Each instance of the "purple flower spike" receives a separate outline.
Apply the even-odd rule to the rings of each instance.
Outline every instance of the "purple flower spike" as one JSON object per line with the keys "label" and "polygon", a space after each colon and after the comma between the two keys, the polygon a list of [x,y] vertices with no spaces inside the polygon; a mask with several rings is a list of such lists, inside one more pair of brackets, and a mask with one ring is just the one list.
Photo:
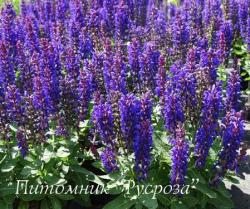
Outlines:
{"label": "purple flower spike", "polygon": [[95,106],[93,111],[92,118],[93,116],[92,120],[95,126],[95,127],[99,134],[102,140],[106,146],[111,147],[113,148],[115,144],[114,124],[114,119],[111,106],[107,103],[103,103],[105,104],[100,104]]}
{"label": "purple flower spike", "polygon": [[26,136],[24,130],[20,129],[19,129],[16,134],[16,138],[18,143],[18,146],[21,152],[21,154],[24,158],[27,154],[29,149]]}
{"label": "purple flower spike", "polygon": [[196,140],[195,150],[194,151],[197,158],[195,164],[197,168],[202,168],[205,166],[207,155],[208,157],[210,146],[211,148],[214,138],[218,135],[217,131],[219,114],[222,107],[222,89],[220,84],[218,85],[217,83],[216,87],[214,84],[211,89],[204,92],[203,104],[201,113],[200,126],[196,134],[195,140]]}
{"label": "purple flower spike", "polygon": [[130,94],[122,96],[119,102],[119,106],[121,121],[121,128],[122,134],[126,144],[126,146],[129,150],[132,147],[134,138],[135,138],[137,129],[136,128],[138,121],[138,112],[140,107],[139,106],[139,102],[133,94]]}
{"label": "purple flower spike", "polygon": [[229,111],[233,109],[237,111],[239,110],[239,106],[241,93],[240,94],[241,86],[241,78],[238,71],[237,70],[233,70],[230,74],[230,75],[229,79],[227,83],[228,83],[226,94],[226,103],[227,111]]}
{"label": "purple flower spike", "polygon": [[89,103],[91,99],[92,89],[92,74],[85,69],[81,71],[80,72],[78,89],[79,107],[79,119],[80,121],[84,121],[86,118],[88,113]]}
{"label": "purple flower spike", "polygon": [[119,169],[116,161],[114,152],[110,148],[106,148],[101,154],[101,160],[107,173],[111,173],[117,171]]}
{"label": "purple flower spike", "polygon": [[228,112],[222,123],[222,142],[223,148],[220,153],[219,156],[219,160],[218,164],[223,167],[222,168],[223,173],[224,172],[228,170],[234,171],[235,169],[237,172],[238,163],[237,158],[238,160],[240,146],[244,133],[244,126],[241,114],[241,112],[237,112],[233,110],[230,112]]}
{"label": "purple flower spike", "polygon": [[150,99],[150,93],[148,92],[142,96],[140,103],[139,121],[136,127],[137,129],[137,134],[134,140],[135,165],[135,170],[137,174],[137,179],[140,181],[147,179],[148,175],[149,165],[150,167],[151,159],[150,153],[152,146],[152,138],[153,130],[151,118],[152,114],[152,103]]}
{"label": "purple flower spike", "polygon": [[172,155],[171,153],[172,159],[172,164],[170,177],[170,181],[172,185],[180,185],[180,186],[184,185],[185,181],[185,177],[187,172],[188,163],[189,151],[189,147],[188,143],[185,138],[185,131],[183,127],[178,127],[176,131],[176,136],[171,142],[173,146],[172,151]]}

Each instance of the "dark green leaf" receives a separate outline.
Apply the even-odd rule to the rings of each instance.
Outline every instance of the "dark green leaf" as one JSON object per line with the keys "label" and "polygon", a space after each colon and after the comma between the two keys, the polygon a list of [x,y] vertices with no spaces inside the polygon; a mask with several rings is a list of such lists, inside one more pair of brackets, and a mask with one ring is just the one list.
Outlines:
{"label": "dark green leaf", "polygon": [[112,201],[105,205],[103,209],[116,209],[114,208],[121,209],[129,209],[135,204],[136,200],[131,200],[126,198],[122,195],[119,196]]}

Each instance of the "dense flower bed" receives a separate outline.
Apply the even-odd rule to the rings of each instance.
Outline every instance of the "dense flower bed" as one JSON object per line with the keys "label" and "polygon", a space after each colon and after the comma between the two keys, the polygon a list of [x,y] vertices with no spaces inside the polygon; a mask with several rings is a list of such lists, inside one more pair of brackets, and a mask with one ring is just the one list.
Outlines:
{"label": "dense flower bed", "polygon": [[[234,52],[238,44],[250,49],[250,4],[248,0],[210,0],[180,1],[179,6],[159,0],[92,0],[61,0],[53,1],[42,0],[31,2],[21,1],[20,13],[16,13],[11,4],[7,3],[2,8],[0,22],[0,149],[1,159],[3,178],[0,182],[0,186],[6,187],[17,179],[28,177],[34,182],[54,183],[61,179],[67,180],[64,184],[83,181],[106,184],[113,188],[119,185],[120,178],[134,180],[139,184],[157,183],[183,186],[190,183],[192,178],[199,178],[200,182],[192,193],[192,201],[187,203],[187,199],[179,194],[174,196],[158,194],[157,200],[152,199],[145,202],[141,196],[119,196],[120,200],[127,199],[127,208],[164,208],[173,207],[208,208],[213,205],[219,208],[233,208],[230,204],[225,206],[229,197],[221,180],[225,177],[233,179],[231,171],[237,171],[239,161],[244,159],[245,149],[240,150],[243,133],[243,119],[240,111],[241,69],[241,58]],[[5,204],[13,202],[14,196],[6,200],[9,194],[1,194],[0,188],[0,199]],[[84,163],[92,160],[97,172],[90,172]],[[228,75],[224,72],[227,67],[233,68]],[[118,188],[113,194],[123,194]],[[16,152],[16,144],[20,151],[21,157]],[[56,181],[52,181],[53,176],[59,176]],[[114,203],[110,203],[106,208],[112,208]],[[89,180],[85,175],[91,176],[95,179]],[[44,200],[44,197],[29,200]],[[223,197],[226,201],[217,202]],[[20,199],[27,201],[24,196]],[[54,205],[55,197],[51,200]],[[84,204],[88,202],[85,197]],[[106,177],[101,176],[106,173]]]}

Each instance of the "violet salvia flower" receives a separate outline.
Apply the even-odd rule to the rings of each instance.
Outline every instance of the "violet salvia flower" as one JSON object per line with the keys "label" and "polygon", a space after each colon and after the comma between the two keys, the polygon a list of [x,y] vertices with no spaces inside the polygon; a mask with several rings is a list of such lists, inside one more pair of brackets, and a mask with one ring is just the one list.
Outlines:
{"label": "violet salvia flower", "polygon": [[222,62],[223,64],[229,55],[232,44],[233,39],[233,35],[232,26],[231,22],[224,22],[221,27],[219,33],[218,37],[219,41],[218,42],[219,46],[220,60],[221,64]]}
{"label": "violet salvia flower", "polygon": [[24,21],[25,29],[25,47],[30,53],[30,55],[32,55],[34,51],[39,51],[39,32],[38,23],[36,19],[28,16]]}
{"label": "violet salvia flower", "polygon": [[20,92],[18,88],[14,85],[9,85],[6,90],[5,98],[7,115],[10,120],[10,121],[15,123],[15,125],[19,125],[23,124],[24,120],[23,115],[24,110],[22,105],[22,97]]}
{"label": "violet salvia flower", "polygon": [[240,97],[241,93],[240,94],[241,86],[241,78],[239,74],[238,70],[233,70],[230,74],[230,76],[227,83],[226,99],[226,103],[227,111],[231,111],[233,109],[237,111],[239,110]]}
{"label": "violet salvia flower", "polygon": [[12,56],[13,55],[15,55],[14,49],[15,50],[16,39],[15,22],[16,14],[12,4],[8,3],[4,8],[2,11],[1,21],[2,33],[3,40],[7,43],[9,48],[10,48]]}
{"label": "violet salvia flower", "polygon": [[36,109],[41,111],[44,112],[45,115],[48,115],[51,107],[52,106],[50,98],[48,94],[48,90],[44,84],[40,76],[35,76],[33,80],[33,104],[35,108]]}
{"label": "violet salvia flower", "polygon": [[56,136],[60,136],[66,138],[70,135],[69,134],[66,128],[65,123],[64,117],[60,115],[58,119],[57,120],[57,126],[55,132]]}
{"label": "violet salvia flower", "polygon": [[92,120],[95,126],[95,127],[99,134],[102,140],[106,146],[113,148],[115,144],[114,122],[114,118],[111,105],[107,103],[103,103],[105,104],[101,104],[95,105],[92,115]]}
{"label": "violet salvia flower", "polygon": [[237,171],[238,162],[237,161],[239,154],[240,145],[244,135],[244,126],[241,114],[241,112],[236,112],[235,110],[231,110],[233,111],[227,113],[226,117],[223,119],[222,124],[222,142],[223,148],[219,154],[219,160],[218,164],[222,167],[222,171],[225,172],[228,170]]}
{"label": "violet salvia flower", "polygon": [[149,0],[139,0],[135,2],[136,12],[136,21],[137,25],[144,26],[145,26],[147,18],[148,8]]}
{"label": "violet salvia flower", "polygon": [[29,62],[29,58],[26,56],[25,51],[24,43],[20,41],[18,41],[16,45],[17,51],[16,60],[17,64],[17,68],[20,72],[20,76],[18,80],[20,87],[21,92],[27,91],[27,92],[31,93],[32,91],[33,85],[32,81],[34,72],[32,72]]}
{"label": "violet salvia flower", "polygon": [[166,87],[167,76],[165,62],[165,57],[161,55],[159,58],[159,66],[156,81],[157,84],[156,93],[157,94],[159,98],[163,98],[165,93]]}
{"label": "violet salvia flower", "polygon": [[129,46],[128,47],[128,60],[130,68],[130,71],[132,83],[132,87],[137,91],[141,90],[140,89],[140,85],[139,76],[140,67],[139,58],[141,54],[141,49],[139,41],[135,38],[133,38]]}
{"label": "violet salvia flower", "polygon": [[156,39],[157,45],[161,46],[159,47],[164,47],[166,45],[167,35],[167,22],[165,14],[161,11],[158,11],[157,19],[156,19],[154,24],[155,28],[155,34],[156,34],[154,38]]}
{"label": "violet salvia flower", "polygon": [[77,51],[79,47],[79,43],[80,37],[81,26],[79,22],[75,22],[75,20],[69,20],[68,30],[69,36],[70,44],[74,51]]}
{"label": "violet salvia flower", "polygon": [[122,53],[121,49],[117,49],[117,51],[114,57],[113,65],[110,72],[110,87],[109,91],[111,90],[115,91],[119,91],[125,94],[127,92],[126,83],[126,66],[123,59],[124,59]]}
{"label": "violet salvia flower", "polygon": [[115,39],[117,40],[121,39],[121,40],[125,39],[125,41],[128,37],[129,28],[130,24],[129,15],[129,10],[128,5],[125,4],[124,0],[122,0],[118,6],[117,5],[115,16]]}
{"label": "violet salvia flower", "polygon": [[29,6],[26,2],[25,0],[22,0],[20,4],[20,8],[21,14],[22,16],[26,16],[27,15],[29,11],[27,10],[29,10],[28,6]]}
{"label": "violet salvia flower", "polygon": [[185,54],[188,52],[183,49],[186,49],[188,44],[190,40],[190,28],[189,28],[185,19],[185,15],[179,13],[175,16],[175,20],[172,24],[172,30],[173,38],[172,38],[174,49],[175,47],[175,51],[177,54],[178,58],[185,58]]}
{"label": "violet salvia flower", "polygon": [[88,32],[87,28],[82,28],[81,32],[80,33],[79,47],[79,51],[81,59],[84,59],[91,58],[94,50],[92,40]]}
{"label": "violet salvia flower", "polygon": [[239,30],[239,20],[238,16],[239,12],[238,13],[239,9],[239,4],[237,0],[230,0],[229,3],[229,11],[228,16],[232,23],[234,31],[235,31],[235,34],[237,34]]}
{"label": "violet salvia flower", "polygon": [[119,102],[119,106],[120,116],[121,126],[122,136],[125,141],[127,149],[129,149],[132,147],[134,138],[135,138],[136,133],[137,129],[136,128],[138,121],[138,113],[140,109],[139,108],[139,102],[136,97],[132,94],[128,94],[122,96]]}
{"label": "violet salvia flower", "polygon": [[218,43],[219,47],[219,55],[220,63],[224,64],[223,63],[225,62],[226,58],[227,49],[226,42],[225,34],[221,31],[219,32],[219,36],[218,40],[219,39]]}
{"label": "violet salvia flower", "polygon": [[62,117],[64,117],[66,125],[67,126],[77,126],[77,120],[79,115],[78,110],[78,103],[79,99],[77,91],[77,86],[75,81],[71,76],[67,75],[64,78],[60,79],[60,88],[61,92],[60,99],[60,109],[64,110],[63,111],[63,113]]}
{"label": "violet salvia flower", "polygon": [[116,161],[115,155],[112,149],[111,149],[107,147],[101,154],[100,156],[101,158],[102,164],[103,164],[105,169],[107,173],[111,173],[117,171],[119,169]]}
{"label": "violet salvia flower", "polygon": [[26,134],[25,136],[25,131],[22,129],[20,127],[16,133],[16,137],[18,144],[18,146],[21,152],[21,154],[24,158],[27,155],[29,148],[27,141]]}
{"label": "violet salvia flower", "polygon": [[147,179],[149,167],[151,162],[151,158],[150,153],[152,145],[152,136],[153,130],[151,118],[152,114],[152,102],[150,98],[150,93],[148,92],[144,94],[143,95],[140,101],[140,105],[139,120],[137,126],[136,125],[137,130],[137,134],[135,137],[134,142],[135,164],[135,169],[137,176],[137,178],[139,181]]}
{"label": "violet salvia flower", "polygon": [[69,5],[68,4],[66,0],[59,0],[57,1],[56,2],[55,11],[55,15],[56,19],[63,22],[67,17],[67,13]]}
{"label": "violet salvia flower", "polygon": [[246,40],[248,52],[250,52],[250,17],[248,17],[247,22],[247,35]]}
{"label": "violet salvia flower", "polygon": [[103,94],[105,92],[104,77],[103,73],[104,57],[102,53],[99,53],[95,52],[94,54],[93,52],[92,60],[91,62],[85,61],[84,64],[86,68],[87,69],[91,72],[93,81],[92,80],[93,91],[102,91]]}
{"label": "violet salvia flower", "polygon": [[108,31],[111,33],[113,32],[115,27],[114,28],[115,23],[114,19],[115,15],[115,0],[103,0],[103,19],[105,19],[107,26]]}
{"label": "violet salvia flower", "polygon": [[187,172],[188,163],[189,151],[189,147],[188,143],[185,138],[185,131],[183,127],[178,127],[176,131],[176,135],[175,137],[171,142],[173,146],[171,156],[172,162],[170,178],[170,181],[172,185],[180,185],[180,186],[184,185],[185,181],[185,177]]}
{"label": "violet salvia flower", "polygon": [[165,97],[164,113],[165,126],[168,132],[174,135],[175,135],[175,131],[179,123],[183,123],[185,121],[184,108],[181,95],[180,96],[180,92],[178,89],[174,89],[170,87],[170,88],[166,90],[165,95]]}
{"label": "violet salvia flower", "polygon": [[91,99],[92,89],[92,74],[88,71],[85,69],[81,71],[80,70],[79,80],[79,84],[77,89],[78,93],[79,105],[79,119],[80,121],[84,121],[86,118],[88,113],[89,105]]}
{"label": "violet salvia flower", "polygon": [[[81,6],[83,6],[80,0],[73,0],[69,2],[70,12],[72,21],[76,23],[76,22],[80,24],[80,28],[83,27],[84,27],[85,21],[85,11],[83,11],[83,7]],[[83,2],[86,3],[86,2],[87,1]]]}
{"label": "violet salvia flower", "polygon": [[48,94],[48,96],[51,100],[51,111],[54,112],[58,109],[58,106],[60,98],[59,80],[60,70],[60,64],[56,62],[56,52],[53,47],[51,43],[46,39],[41,39],[41,56],[42,54],[40,61],[40,69],[42,69],[42,78]]}
{"label": "violet salvia flower", "polygon": [[104,49],[105,48],[104,54],[103,71],[104,82],[106,91],[108,93],[111,88],[111,82],[112,68],[114,60],[113,59],[114,54],[112,50],[111,42],[108,38],[105,43]]}
{"label": "violet salvia flower", "polygon": [[2,81],[5,85],[6,86],[9,84],[13,84],[15,81],[15,75],[13,63],[10,56],[9,51],[9,49],[7,43],[4,41],[0,40],[0,72],[2,79]]}
{"label": "violet salvia flower", "polygon": [[246,0],[241,0],[243,1],[239,1],[239,6],[238,15],[239,19],[240,33],[242,38],[245,39],[246,37],[247,22],[248,14],[248,1]]}
{"label": "violet salvia flower", "polygon": [[65,52],[64,64],[67,71],[67,73],[70,77],[76,81],[79,75],[80,69],[80,59],[78,55],[74,50],[73,48],[68,47]]}
{"label": "violet salvia flower", "polygon": [[142,90],[145,92],[149,90],[154,91],[155,91],[156,84],[156,80],[155,77],[158,71],[159,63],[159,59],[160,53],[159,51],[155,49],[155,45],[154,44],[149,42],[149,43],[146,44],[144,51],[141,56],[140,59],[140,70],[139,74],[140,82],[142,85]]}
{"label": "violet salvia flower", "polygon": [[233,27],[231,22],[230,21],[226,21],[222,26],[221,29],[224,31],[225,35],[226,42],[227,48],[227,50],[230,50],[232,45],[233,39]]}
{"label": "violet salvia flower", "polygon": [[202,168],[205,166],[207,155],[208,157],[210,146],[211,148],[214,138],[218,135],[217,131],[219,114],[222,107],[222,89],[221,84],[216,84],[218,85],[213,85],[210,89],[204,92],[201,114],[200,122],[200,126],[196,134],[195,141],[196,142],[195,149],[194,151],[197,158],[195,164],[197,168]]}
{"label": "violet salvia flower", "polygon": [[215,53],[214,50],[210,49],[209,51],[202,50],[200,56],[200,64],[199,64],[201,68],[206,69],[206,71],[204,70],[206,73],[207,79],[209,84],[215,84],[217,77],[217,68],[218,68],[220,63],[218,53]]}

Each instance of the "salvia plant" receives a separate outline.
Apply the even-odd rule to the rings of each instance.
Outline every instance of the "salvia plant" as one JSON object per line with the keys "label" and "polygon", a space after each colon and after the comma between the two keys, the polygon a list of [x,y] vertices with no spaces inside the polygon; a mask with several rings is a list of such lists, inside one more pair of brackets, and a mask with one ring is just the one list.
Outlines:
{"label": "salvia plant", "polygon": [[[242,145],[244,130],[241,96],[242,80],[249,81],[250,23],[250,2],[246,0],[183,0],[176,4],[161,0],[22,0],[18,8],[10,3],[3,3],[0,14],[0,209],[18,208],[25,209],[33,207],[43,209],[55,209],[66,208],[68,201],[74,201],[86,208],[96,204],[95,198],[100,197],[102,206],[106,209],[121,208],[119,209],[214,208],[226,209],[234,207],[225,185],[225,180],[235,182],[239,164],[245,159],[246,147]],[[37,184],[74,188],[80,185],[85,189],[83,193],[71,192],[43,193],[31,188],[27,193],[28,186]],[[86,187],[102,187],[109,191],[104,194],[96,194],[86,191]],[[27,185],[20,186],[20,180],[26,180]]]}

